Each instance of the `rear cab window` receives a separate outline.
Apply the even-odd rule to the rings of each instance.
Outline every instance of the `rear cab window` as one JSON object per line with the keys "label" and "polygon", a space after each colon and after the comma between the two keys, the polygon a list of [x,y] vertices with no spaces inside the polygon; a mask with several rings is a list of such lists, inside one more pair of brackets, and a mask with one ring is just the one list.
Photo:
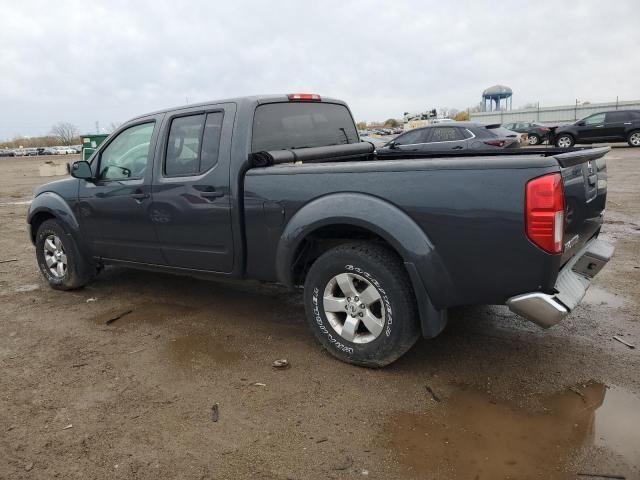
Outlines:
{"label": "rear cab window", "polygon": [[325,146],[355,143],[359,142],[356,126],[350,113],[346,106],[340,104],[313,102],[285,102],[281,103],[269,103],[257,106],[255,113],[253,125],[252,152]]}

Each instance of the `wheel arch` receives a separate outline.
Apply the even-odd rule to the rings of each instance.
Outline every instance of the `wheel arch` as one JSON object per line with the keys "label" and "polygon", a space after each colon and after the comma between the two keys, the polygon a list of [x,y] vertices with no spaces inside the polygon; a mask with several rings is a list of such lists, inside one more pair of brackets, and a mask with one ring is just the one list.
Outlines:
{"label": "wheel arch", "polygon": [[358,240],[369,241],[384,245],[396,254],[401,259],[410,278],[420,315],[423,335],[429,337],[437,335],[446,324],[446,308],[436,309],[432,301],[431,292],[437,293],[437,289],[446,288],[449,277],[429,237],[409,216],[393,204],[374,196],[360,193],[339,193],[321,197],[310,202],[299,210],[287,224],[280,239],[276,255],[276,268],[279,281],[289,286],[301,284],[311,264],[326,250],[338,244]]}
{"label": "wheel arch", "polygon": [[31,204],[27,218],[30,229],[30,239],[34,244],[38,229],[43,222],[50,219],[54,219],[59,221],[66,233],[73,236],[76,243],[84,254],[86,247],[81,240],[80,229],[79,223],[73,211],[66,201],[59,195],[53,192],[44,192],[34,198]]}

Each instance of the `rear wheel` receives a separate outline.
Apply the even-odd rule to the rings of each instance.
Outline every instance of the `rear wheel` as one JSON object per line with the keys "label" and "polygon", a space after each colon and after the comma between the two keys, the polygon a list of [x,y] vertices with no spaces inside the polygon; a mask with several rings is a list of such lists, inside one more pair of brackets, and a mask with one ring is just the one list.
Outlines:
{"label": "rear wheel", "polygon": [[63,228],[57,220],[51,219],[44,222],[40,225],[36,237],[36,254],[39,268],[51,287],[60,290],[70,290],[80,288],[87,284],[90,279],[90,265],[81,255],[72,237],[65,232]]}
{"label": "rear wheel", "polygon": [[637,130],[629,133],[627,140],[628,144],[632,147],[640,147],[640,130]]}
{"label": "rear wheel", "polygon": [[416,303],[408,276],[401,261],[395,253],[381,246],[362,242],[341,245],[326,252],[316,260],[307,274],[304,293],[306,314],[310,327],[320,342],[332,355],[345,362],[371,367],[380,367],[390,364],[409,350],[417,340],[420,334]]}
{"label": "rear wheel", "polygon": [[540,142],[540,138],[538,135],[534,134],[530,134],[528,137],[528,141],[529,145],[538,145]]}
{"label": "rear wheel", "polygon": [[573,146],[575,142],[575,141],[572,135],[568,134],[560,134],[556,139],[556,146],[560,148],[569,148]]}

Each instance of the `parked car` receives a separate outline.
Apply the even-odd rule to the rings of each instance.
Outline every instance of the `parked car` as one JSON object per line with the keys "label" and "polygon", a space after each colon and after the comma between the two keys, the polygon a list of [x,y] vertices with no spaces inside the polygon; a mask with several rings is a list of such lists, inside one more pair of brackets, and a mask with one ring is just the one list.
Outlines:
{"label": "parked car", "polygon": [[46,147],[38,147],[37,150],[37,154],[39,155],[43,155],[46,153],[44,153],[46,149]]}
{"label": "parked car", "polygon": [[55,146],[57,147],[52,147],[56,150],[56,154],[61,155],[65,155],[75,153],[75,150],[68,146]]}
{"label": "parked car", "polygon": [[24,156],[36,156],[38,155],[38,151],[37,148],[25,148],[24,151]]}
{"label": "parked car", "polygon": [[[101,145],[90,161],[75,161],[70,168],[72,177],[37,187],[27,218],[39,269],[51,287],[66,291],[84,286],[104,264],[118,264],[155,271],[222,279],[253,279],[303,287],[307,324],[328,352],[345,362],[378,367],[391,363],[405,353],[421,335],[434,338],[446,325],[448,307],[472,304],[506,304],[513,311],[547,328],[558,322],[577,306],[593,278],[611,257],[614,248],[599,238],[606,198],[606,148],[581,150],[553,156],[528,153],[524,148],[495,159],[489,154],[432,160],[408,157],[390,160],[374,157],[372,144],[360,141],[347,104],[310,93],[239,98],[188,106],[142,115],[121,126]],[[431,127],[428,132],[444,136],[467,132],[479,141],[503,141],[485,127]],[[463,132],[439,132],[445,128],[460,128]]]}
{"label": "parked car", "polygon": [[14,151],[11,149],[0,149],[0,157],[12,157],[16,156]]}
{"label": "parked car", "polygon": [[551,128],[536,122],[515,122],[504,124],[501,126],[509,130],[520,133],[526,133],[528,136],[528,145],[538,145],[546,141],[548,141]]}
{"label": "parked car", "polygon": [[513,131],[505,128],[500,125],[490,125],[486,128],[490,128],[496,135],[503,136],[507,138],[513,138],[517,140],[519,146],[527,145],[529,144],[528,137],[528,133],[522,133]]}
{"label": "parked car", "polygon": [[379,155],[383,155],[388,152],[393,153],[398,151],[409,152],[427,152],[431,151],[458,152],[469,150],[481,150],[515,148],[520,146],[518,134],[502,128],[498,125],[487,126],[472,122],[459,122],[449,123],[445,123],[414,129],[400,135],[386,144],[382,148],[377,150]]}
{"label": "parked car", "polygon": [[40,154],[43,155],[58,155],[59,153],[56,147],[45,147]]}
{"label": "parked car", "polygon": [[556,147],[568,148],[577,143],[626,142],[633,147],[640,147],[640,110],[617,110],[615,111],[596,113],[569,125],[558,127],[554,133]]}

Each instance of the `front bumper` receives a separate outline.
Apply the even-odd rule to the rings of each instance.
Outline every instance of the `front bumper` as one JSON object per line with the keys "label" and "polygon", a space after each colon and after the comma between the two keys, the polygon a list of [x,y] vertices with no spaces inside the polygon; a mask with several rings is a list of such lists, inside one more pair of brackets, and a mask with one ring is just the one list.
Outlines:
{"label": "front bumper", "polygon": [[614,247],[606,241],[598,239],[593,239],[565,265],[559,274],[555,286],[556,294],[548,294],[540,292],[526,293],[509,298],[506,303],[510,310],[544,328],[548,328],[558,323],[564,318],[577,306],[584,296],[594,276],[603,268],[613,255]]}

